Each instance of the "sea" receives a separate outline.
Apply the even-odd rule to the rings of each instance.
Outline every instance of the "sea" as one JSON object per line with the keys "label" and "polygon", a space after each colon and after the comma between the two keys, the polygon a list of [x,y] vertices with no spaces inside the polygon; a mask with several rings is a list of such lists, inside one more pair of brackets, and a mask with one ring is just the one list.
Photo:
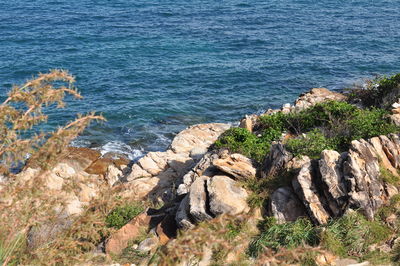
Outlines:
{"label": "sea", "polygon": [[115,151],[124,153],[133,160],[148,151],[161,151],[166,149],[177,132],[193,124],[214,122],[235,123],[246,114],[259,113],[266,109],[279,107],[283,104],[293,102],[298,95],[314,87],[325,87],[338,91],[379,75],[389,75],[400,72],[400,0],[335,0],[280,0],[276,1],[210,0],[134,0],[0,0],[0,97],[4,98],[14,84],[22,84],[28,79],[52,69],[66,69],[76,77],[76,85],[85,99],[77,101],[68,98],[66,109],[50,108],[47,129],[55,128],[73,119],[77,113],[96,111],[108,118],[106,123],[92,124],[72,145],[99,148],[102,152]]}

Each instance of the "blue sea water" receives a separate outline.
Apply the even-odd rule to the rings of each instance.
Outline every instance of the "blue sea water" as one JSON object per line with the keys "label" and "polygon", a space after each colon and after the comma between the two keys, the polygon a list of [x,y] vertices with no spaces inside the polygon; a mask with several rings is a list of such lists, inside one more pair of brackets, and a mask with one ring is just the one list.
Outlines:
{"label": "blue sea water", "polygon": [[37,73],[56,68],[67,69],[77,77],[77,85],[85,97],[84,101],[68,101],[68,109],[52,111],[50,119],[53,126],[71,120],[76,112],[99,111],[108,119],[107,123],[90,127],[76,144],[98,147],[108,150],[119,149],[134,156],[139,155],[139,151],[164,150],[175,133],[191,124],[209,122],[234,122],[245,114],[276,107],[294,100],[298,94],[314,87],[342,88],[377,74],[390,74],[400,71],[400,2],[396,0],[355,1],[301,0],[295,1],[283,0],[257,1],[231,0],[227,1],[137,0],[51,0],[24,0],[12,1],[0,0],[0,93],[4,96],[13,84],[20,84]]}

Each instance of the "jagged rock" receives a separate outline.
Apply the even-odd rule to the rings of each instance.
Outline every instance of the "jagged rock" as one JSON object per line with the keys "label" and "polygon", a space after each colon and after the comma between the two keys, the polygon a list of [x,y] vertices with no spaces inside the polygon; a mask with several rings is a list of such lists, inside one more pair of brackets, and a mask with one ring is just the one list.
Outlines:
{"label": "jagged rock", "polygon": [[392,174],[397,176],[398,175],[397,171],[393,166],[391,162],[386,155],[384,148],[379,137],[374,137],[369,140],[369,142],[374,148],[379,157],[379,161],[382,166],[383,167],[392,173]]}
{"label": "jagged rock", "polygon": [[291,221],[295,221],[297,218],[304,217],[308,216],[304,207],[304,206],[294,192],[291,187],[281,187],[274,192],[271,197],[270,205],[271,215],[276,218],[278,223],[282,223]]}
{"label": "jagged rock", "polygon": [[321,174],[321,178],[326,186],[324,190],[325,195],[328,200],[329,206],[335,217],[340,216],[343,212],[345,205],[347,201],[347,193],[345,181],[342,166],[343,166],[343,162],[347,157],[347,153],[343,153],[342,155],[335,151],[331,150],[324,150],[321,154],[321,158],[319,161],[319,170]]}
{"label": "jagged rock", "polygon": [[400,126],[400,114],[393,114],[389,116],[391,117],[390,118],[393,123],[398,126]]}
{"label": "jagged rock", "polygon": [[294,108],[295,111],[299,111],[305,109],[318,103],[319,103],[330,100],[340,101],[344,101],[347,97],[341,93],[333,92],[325,88],[313,88],[308,92],[303,94],[295,101]]}
{"label": "jagged rock", "polygon": [[142,229],[150,226],[151,216],[149,216],[145,213],[142,213],[134,218],[127,224],[121,228],[110,237],[107,241],[105,245],[105,250],[107,254],[113,254],[117,255],[121,253],[123,249],[125,249],[128,245],[129,241],[134,239],[140,235]]}
{"label": "jagged rock", "polygon": [[[386,136],[379,136],[379,138],[381,142],[384,153],[394,168],[399,168],[400,166],[400,149],[399,151],[397,146],[396,148],[396,144],[393,143],[391,139],[390,139]],[[398,176],[397,171],[394,171],[394,175]],[[382,157],[380,154],[378,154],[379,158]]]}
{"label": "jagged rock", "polygon": [[293,188],[295,192],[303,202],[307,210],[310,217],[315,223],[319,224],[323,224],[327,223],[330,216],[326,209],[324,207],[324,200],[318,191],[315,182],[314,183],[315,177],[313,171],[313,167],[311,161],[308,161],[302,168],[296,178],[293,179],[292,184]]}
{"label": "jagged rock", "polygon": [[190,187],[189,198],[190,214],[195,222],[200,222],[205,220],[209,220],[213,218],[208,212],[207,207],[207,200],[208,202],[207,195],[206,186],[208,178],[210,177],[202,176],[195,180]]}
{"label": "jagged rock", "polygon": [[227,214],[232,215],[236,215],[240,213],[246,213],[250,210],[246,200],[248,196],[247,191],[243,188],[235,181],[227,176],[223,176],[217,175],[207,180],[207,188],[209,195],[210,208],[211,212],[215,215]]}
{"label": "jagged rock", "polygon": [[178,226],[179,227],[185,230],[193,228],[194,226],[189,216],[190,209],[189,200],[189,194],[187,194],[182,200],[178,208],[175,218],[175,220]]}
{"label": "jagged rock", "polygon": [[368,219],[372,220],[376,211],[383,203],[382,197],[384,192],[384,189],[379,178],[380,174],[379,163],[379,159],[373,146],[366,141],[362,139],[359,141],[355,140],[351,142],[351,145],[348,158],[344,165],[344,172],[346,181],[348,182],[349,200],[350,207],[354,209],[362,209]]}
{"label": "jagged rock", "polygon": [[253,179],[256,175],[256,169],[253,165],[250,159],[240,154],[230,154],[232,155],[227,155],[220,159],[213,160],[213,165],[222,171],[228,174],[233,176],[239,180]]}
{"label": "jagged rock", "polygon": [[122,187],[123,191],[120,195],[124,198],[129,198],[133,199],[138,200],[144,199],[146,197],[152,192],[155,190],[160,180],[159,178],[155,177],[145,177],[143,178],[139,178],[132,181],[128,183],[123,184]]}
{"label": "jagged rock", "polygon": [[265,160],[263,164],[263,168],[261,174],[263,178],[265,178],[269,176],[273,176],[279,173],[279,171],[283,169],[288,162],[293,158],[292,154],[286,150],[284,145],[280,143],[277,143],[272,145],[270,151]]}
{"label": "jagged rock", "polygon": [[219,158],[218,154],[215,152],[210,152],[206,154],[205,154],[203,158],[186,174],[182,177],[182,181],[179,185],[177,190],[177,194],[179,195],[183,195],[189,192],[190,186],[193,182],[196,179],[201,176],[207,176],[212,177],[215,173],[215,168],[212,164],[213,161]]}
{"label": "jagged rock", "polygon": [[180,132],[174,139],[171,145],[171,150],[177,153],[185,153],[190,154],[191,150],[195,148],[202,147],[207,148],[216,141],[219,136],[228,129],[230,128],[230,125],[221,123],[212,123],[208,124],[201,124],[192,126]]}

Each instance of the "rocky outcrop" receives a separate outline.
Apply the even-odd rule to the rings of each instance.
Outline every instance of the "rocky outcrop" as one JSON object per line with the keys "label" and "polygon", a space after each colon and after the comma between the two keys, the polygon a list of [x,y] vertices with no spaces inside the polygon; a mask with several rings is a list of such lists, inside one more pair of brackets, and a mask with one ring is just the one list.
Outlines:
{"label": "rocky outcrop", "polygon": [[[373,138],[367,141],[363,139],[352,141],[349,151],[341,154],[335,151],[327,150],[322,151],[320,160],[305,160],[305,155],[301,160],[303,165],[292,181],[292,188],[285,188],[280,188],[273,193],[271,199],[271,214],[281,221],[289,221],[293,211],[284,207],[297,203],[290,192],[292,189],[301,200],[302,204],[313,221],[318,224],[326,223],[331,218],[340,217],[350,209],[362,211],[368,219],[373,219],[377,210],[393,196],[398,193],[397,187],[387,182],[383,175],[382,170],[394,180],[399,177],[400,144],[398,135],[392,133],[388,136],[381,136]],[[301,161],[295,159],[289,160],[283,160],[285,152],[282,148],[271,151],[264,174],[277,172],[268,169],[287,169]]]}
{"label": "rocky outcrop", "polygon": [[313,88],[308,92],[303,94],[295,101],[294,108],[291,108],[297,111],[305,109],[318,103],[319,103],[330,100],[339,101],[344,101],[346,98],[346,96],[340,93],[334,92],[329,90],[325,88]]}
{"label": "rocky outcrop", "polygon": [[[133,165],[131,173],[127,177],[128,184],[125,185],[128,187],[141,187],[140,196],[149,196],[152,198],[163,197],[172,186],[173,183],[179,183],[183,176],[203,157],[210,145],[214,143],[220,135],[231,126],[227,124],[214,123],[210,124],[202,124],[189,127],[178,134],[174,139],[169,149],[164,152],[150,152]],[[194,179],[187,182],[191,183]]]}

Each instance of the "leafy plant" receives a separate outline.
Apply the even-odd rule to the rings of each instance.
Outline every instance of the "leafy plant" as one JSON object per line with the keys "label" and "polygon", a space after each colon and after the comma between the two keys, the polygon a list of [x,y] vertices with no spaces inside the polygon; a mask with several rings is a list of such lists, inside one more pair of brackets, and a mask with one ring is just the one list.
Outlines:
{"label": "leafy plant", "polygon": [[118,229],[125,225],[126,224],[132,219],[138,215],[144,210],[142,206],[140,206],[137,204],[134,204],[130,205],[126,205],[118,207],[113,210],[107,215],[106,219],[106,223],[107,227],[112,227]]}

